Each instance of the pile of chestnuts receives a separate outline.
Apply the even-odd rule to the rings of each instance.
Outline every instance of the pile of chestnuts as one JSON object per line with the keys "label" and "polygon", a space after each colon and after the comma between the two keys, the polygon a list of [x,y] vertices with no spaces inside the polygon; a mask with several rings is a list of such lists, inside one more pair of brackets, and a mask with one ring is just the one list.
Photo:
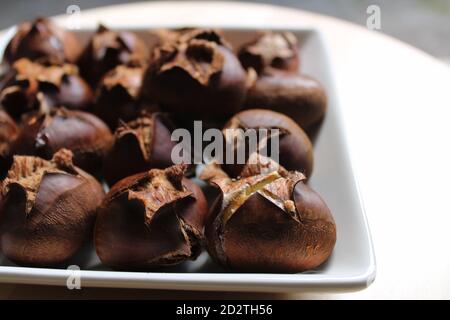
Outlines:
{"label": "pile of chestnuts", "polygon": [[[4,52],[0,85],[0,248],[3,255],[17,265],[39,267],[63,267],[78,257],[77,253],[88,243],[93,243],[103,266],[117,270],[136,270],[149,271],[195,259],[205,248],[216,263],[232,271],[294,273],[316,268],[329,259],[336,241],[336,227],[329,208],[307,182],[313,171],[313,145],[310,140],[311,130],[319,127],[326,112],[327,96],[319,82],[301,73],[299,45],[295,36],[288,32],[260,32],[249,42],[235,49],[219,30],[190,28],[157,31],[158,43],[151,45],[132,32],[111,30],[101,25],[84,46],[74,33],[64,30],[45,17],[20,24]],[[192,130],[194,121],[203,121],[206,128],[217,128],[228,144],[227,130],[276,129],[280,155],[277,161],[256,152],[248,152],[241,163],[219,163],[212,159],[206,164],[178,163],[173,160],[172,153],[177,143],[172,136],[175,129]]]}

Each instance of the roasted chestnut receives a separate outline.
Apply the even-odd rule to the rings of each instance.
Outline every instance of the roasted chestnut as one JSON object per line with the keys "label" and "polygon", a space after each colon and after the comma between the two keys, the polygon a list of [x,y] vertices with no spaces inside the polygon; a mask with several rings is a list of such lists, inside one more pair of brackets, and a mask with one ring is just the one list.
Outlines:
{"label": "roasted chestnut", "polygon": [[327,97],[324,88],[314,79],[304,75],[272,70],[259,76],[248,91],[244,108],[247,109],[257,108],[268,109],[282,113],[290,117],[306,131],[307,131],[322,120],[325,114],[327,105]]}
{"label": "roasted chestnut", "polygon": [[0,179],[4,178],[12,162],[12,159],[10,150],[12,142],[14,141],[18,133],[18,128],[16,124],[10,117],[7,113],[0,109]]}
{"label": "roasted chestnut", "polygon": [[176,264],[189,259],[195,259],[200,252],[203,239],[204,222],[207,211],[206,201],[200,188],[191,181],[183,177],[187,166],[181,165],[176,165],[163,170],[155,169],[123,179],[113,186],[105,198],[99,210],[95,230],[95,244],[97,253],[104,264],[115,269],[146,269]]}
{"label": "roasted chestnut", "polygon": [[114,143],[104,160],[104,166],[103,173],[108,184],[112,185],[123,178],[141,172],[154,168],[165,168],[172,165],[171,155],[172,149],[176,144],[171,138],[172,124],[166,117],[158,113],[142,116],[130,122],[121,124],[116,130]]}
{"label": "roasted chestnut", "polygon": [[297,38],[290,32],[266,32],[261,34],[254,40],[243,45],[240,49],[238,53],[239,60],[246,69],[252,68],[259,74],[269,68],[273,68],[291,72],[298,72],[300,60],[299,55]]}
{"label": "roasted chestnut", "polygon": [[33,61],[37,60],[55,63],[63,63],[65,62],[74,63],[81,52],[79,41],[73,33],[60,28],[49,20],[45,18],[38,18],[31,22],[25,22],[18,25],[16,33],[10,41],[7,46],[4,53],[3,62],[10,65],[20,58],[27,58]]}
{"label": "roasted chestnut", "polygon": [[129,67],[121,65],[108,72],[101,81],[97,90],[96,98],[94,106],[94,113],[107,123],[110,128],[114,130],[119,124],[119,120],[126,122],[133,120],[143,113],[148,112],[153,112],[158,109],[155,105],[141,101],[139,94],[142,82],[143,71],[143,67]]}
{"label": "roasted chestnut", "polygon": [[176,41],[169,41],[154,50],[151,62],[144,76],[142,92],[145,97],[160,104],[162,109],[171,112],[183,114],[190,118],[199,117],[199,118],[224,117],[231,116],[240,110],[245,96],[247,80],[247,75],[239,61],[223,38],[214,30],[189,29],[181,32]]}
{"label": "roasted chestnut", "polygon": [[31,156],[14,156],[13,164],[6,178],[3,182],[1,191],[3,200],[0,229],[1,248],[4,255],[12,261],[20,265],[31,266],[46,266],[61,265],[71,258],[92,235],[96,210],[103,198],[104,194],[102,187],[93,177],[73,165],[71,151],[63,149],[55,153],[50,161]]}
{"label": "roasted chestnut", "polygon": [[146,64],[149,54],[148,49],[144,42],[134,33],[125,31],[113,31],[101,25],[92,37],[83,52],[78,62],[81,74],[94,87],[106,73],[119,65],[142,65]]}
{"label": "roasted chestnut", "polygon": [[235,270],[257,272],[286,272],[291,273],[300,272],[318,267],[327,260],[333,249],[336,239],[336,228],[330,210],[317,193],[304,183],[305,177],[299,172],[280,170],[271,172],[264,170],[258,175],[258,165],[247,171],[257,175],[244,176],[238,180],[234,180],[221,176],[211,181],[219,187],[221,192],[215,201],[208,218],[205,231],[209,253],[217,262],[225,267]]}
{"label": "roasted chestnut", "polygon": [[95,116],[85,112],[68,110],[64,108],[51,110],[48,114],[39,114],[29,117],[23,125],[19,135],[13,144],[12,149],[13,154],[28,155],[33,155],[41,157],[45,159],[51,159],[55,152],[62,148],[70,149],[74,154],[73,158],[75,165],[89,172],[94,173],[98,172],[101,168],[102,160],[112,144],[112,135],[108,127],[99,119]]}
{"label": "roasted chestnut", "polygon": [[10,72],[7,76],[7,80],[5,86],[0,95],[0,102],[8,113],[18,120],[25,113],[40,110],[43,103],[48,107],[57,107],[64,106],[70,109],[78,109],[83,110],[87,109],[91,106],[93,98],[93,93],[89,86],[78,74],[78,68],[71,64],[51,65],[34,62],[27,59],[20,59],[14,63]]}
{"label": "roasted chestnut", "polygon": [[[278,143],[278,150],[273,149],[276,145],[265,154],[272,157],[277,156],[279,163],[288,170],[294,170],[302,172],[305,176],[309,178],[312,172],[313,166],[313,147],[308,137],[302,129],[290,118],[280,113],[268,110],[260,109],[252,109],[240,112],[230,119],[223,129],[225,142],[230,145],[236,150],[240,147],[238,143],[247,149],[242,149],[245,153],[245,159],[248,159],[249,155],[258,150],[250,150],[249,146],[243,144],[247,142],[243,139],[236,139],[235,131],[238,130],[245,134],[247,130],[254,129],[257,134],[261,128],[267,130],[266,136],[264,137],[258,135],[259,143],[266,143],[266,147],[270,147],[271,143],[266,140],[272,139],[274,134],[277,135]],[[223,168],[231,177],[235,178],[239,176],[246,161],[239,163],[233,160],[233,163],[224,163]],[[260,145],[259,148],[265,147]]]}

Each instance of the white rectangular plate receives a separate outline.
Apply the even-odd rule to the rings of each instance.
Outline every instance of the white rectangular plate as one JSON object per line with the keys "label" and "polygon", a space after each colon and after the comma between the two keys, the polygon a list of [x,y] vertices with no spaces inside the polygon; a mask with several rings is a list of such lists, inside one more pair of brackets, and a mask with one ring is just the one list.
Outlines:
{"label": "white rectangular plate", "polygon": [[[329,98],[328,113],[315,142],[315,160],[314,171],[310,183],[323,197],[332,211],[337,225],[337,241],[333,254],[327,263],[315,270],[299,274],[281,274],[233,273],[225,271],[213,263],[205,251],[195,262],[188,262],[176,267],[157,272],[119,272],[108,270],[101,265],[92,248],[86,248],[81,254],[86,264],[81,266],[80,276],[82,286],[103,287],[196,290],[279,292],[312,291],[348,291],[362,289],[371,284],[375,277],[375,259],[368,225],[359,194],[340,118],[340,111],[333,84],[333,78],[327,57],[329,53],[320,34],[313,30],[290,30],[299,38],[302,72],[318,79],[325,87]],[[64,269],[53,269],[18,267],[0,255],[0,282],[57,285],[65,285],[72,272]],[[224,31],[234,47],[255,35],[255,30],[247,29],[228,29]],[[145,27],[132,29],[150,42],[154,40]],[[0,38],[0,53],[4,47],[14,30],[10,30]],[[79,31],[80,36],[86,39],[91,31]]]}

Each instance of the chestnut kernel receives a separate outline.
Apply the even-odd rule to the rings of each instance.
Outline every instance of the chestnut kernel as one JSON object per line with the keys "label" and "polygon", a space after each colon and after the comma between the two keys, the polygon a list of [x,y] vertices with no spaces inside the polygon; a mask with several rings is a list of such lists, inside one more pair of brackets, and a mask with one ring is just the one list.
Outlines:
{"label": "chestnut kernel", "polygon": [[7,113],[0,109],[0,179],[3,179],[12,163],[11,150],[11,145],[17,136],[19,130],[16,124]]}
{"label": "chestnut kernel", "polygon": [[115,269],[146,269],[177,264],[189,259],[195,259],[201,251],[201,244],[204,238],[203,231],[207,210],[206,201],[200,188],[188,179],[183,177],[187,166],[181,165],[176,165],[164,170],[155,169],[123,179],[113,186],[105,198],[99,210],[95,230],[95,244],[98,256],[104,264]]}
{"label": "chestnut kernel", "polygon": [[106,74],[99,84],[97,91],[94,107],[94,113],[107,123],[111,129],[115,129],[119,124],[119,120],[127,122],[135,119],[144,112],[149,112],[156,111],[157,107],[151,104],[142,102],[140,99],[139,93],[142,83],[142,79],[144,71],[142,67],[133,67],[120,65],[115,68]]}
{"label": "chestnut kernel", "polygon": [[[274,129],[278,130],[279,147],[278,154],[279,163],[288,170],[294,170],[302,172],[305,176],[309,178],[312,172],[313,166],[313,147],[306,133],[290,118],[280,113],[268,110],[260,109],[251,109],[240,112],[230,119],[223,129],[225,139],[226,143],[231,143],[236,147],[236,140],[228,141],[231,137],[225,134],[226,130],[233,129],[240,129],[244,130],[251,129],[267,129],[269,132]],[[230,176],[234,178],[238,177],[243,169],[244,164],[233,163],[235,164],[224,164],[223,168]],[[246,150],[246,160],[249,156],[254,150]],[[277,152],[277,150],[271,150],[271,152]]]}
{"label": "chestnut kernel", "polygon": [[81,74],[92,86],[95,86],[107,72],[119,65],[142,65],[146,63],[149,55],[148,49],[144,42],[134,33],[125,31],[114,31],[109,29],[104,26],[100,25],[97,31],[92,37],[83,52],[78,62]]}
{"label": "chestnut kernel", "polygon": [[10,65],[20,58],[27,58],[33,61],[37,60],[55,63],[63,63],[65,62],[74,63],[77,59],[80,53],[80,45],[78,40],[74,33],[65,30],[59,27],[49,20],[45,18],[38,18],[31,22],[25,22],[18,25],[16,33],[10,41],[7,46],[4,53],[3,62]]}
{"label": "chestnut kernel", "polygon": [[18,120],[24,113],[41,110],[44,104],[49,107],[57,107],[64,106],[70,109],[87,109],[92,105],[93,95],[91,88],[78,74],[78,68],[71,64],[51,65],[34,62],[24,58],[19,60],[14,63],[7,77],[4,88],[0,95],[0,102],[8,113]]}
{"label": "chestnut kernel", "polygon": [[181,32],[175,41],[169,41],[154,50],[152,60],[144,76],[142,92],[145,97],[159,104],[163,110],[176,113],[187,113],[192,117],[208,118],[213,117],[228,117],[239,111],[245,98],[247,75],[240,63],[225,41],[216,31],[210,30],[193,29]]}
{"label": "chestnut kernel", "polygon": [[20,265],[31,266],[48,266],[61,265],[73,256],[92,235],[96,210],[103,198],[104,194],[102,187],[93,177],[73,165],[71,151],[62,149],[49,161],[34,156],[14,156],[14,161],[6,179],[2,183],[2,194],[3,202],[0,231],[2,252],[10,260]]}
{"label": "chestnut kernel", "polygon": [[112,147],[104,159],[104,166],[103,171],[106,181],[111,185],[128,176],[154,168],[165,168],[172,165],[171,155],[172,149],[176,144],[171,138],[172,125],[166,117],[158,113],[142,116],[130,122],[121,124],[117,129],[115,133],[115,139]]}
{"label": "chestnut kernel", "polygon": [[86,112],[69,110],[62,108],[52,110],[48,113],[35,115],[28,118],[15,142],[13,143],[12,150],[14,154],[39,156],[45,159],[51,159],[54,154],[61,148],[69,149],[73,152],[74,164],[82,169],[92,173],[98,172],[101,168],[103,158],[111,146],[112,140],[112,135],[108,127],[99,119],[95,116]]}
{"label": "chestnut kernel", "polygon": [[[305,176],[298,172],[280,170],[243,177],[236,181],[222,176],[212,180],[214,184],[220,187],[221,192],[215,201],[207,221],[205,231],[209,253],[219,264],[234,270],[265,272],[283,272],[294,273],[316,268],[327,260],[333,249],[336,239],[336,227],[330,211],[319,195],[304,183]],[[256,169],[248,172],[257,173]]]}
{"label": "chestnut kernel", "polygon": [[307,131],[322,120],[325,114],[327,106],[327,97],[324,88],[317,81],[310,77],[303,75],[277,71],[270,72],[266,72],[259,77],[248,90],[246,99],[244,109],[260,108],[264,109],[268,109],[282,113],[290,117],[306,131]]}
{"label": "chestnut kernel", "polygon": [[265,32],[258,36],[257,38],[241,47],[238,53],[239,60],[246,69],[253,68],[259,75],[268,68],[278,69],[290,72],[298,72],[300,60],[299,55],[297,38],[290,32]]}

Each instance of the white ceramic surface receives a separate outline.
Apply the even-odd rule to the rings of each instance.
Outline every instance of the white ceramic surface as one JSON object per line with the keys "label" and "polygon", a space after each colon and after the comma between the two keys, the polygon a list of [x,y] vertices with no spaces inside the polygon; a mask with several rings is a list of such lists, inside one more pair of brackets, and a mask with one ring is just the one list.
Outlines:
{"label": "white ceramic surface", "polygon": [[[189,262],[162,272],[118,272],[105,269],[101,264],[91,248],[87,248],[81,255],[84,261],[80,275],[83,286],[134,288],[176,289],[191,290],[249,291],[272,292],[290,292],[318,290],[347,291],[365,288],[375,279],[375,259],[368,226],[351,163],[340,117],[340,110],[333,83],[333,76],[330,71],[327,47],[318,31],[306,29],[291,29],[299,39],[302,65],[302,72],[314,76],[324,85],[329,97],[328,113],[315,143],[315,168],[310,183],[322,196],[332,210],[337,226],[337,242],[332,256],[327,263],[315,270],[300,274],[251,274],[230,273],[223,270],[211,261],[205,252],[194,262]],[[65,285],[70,272],[66,270],[16,267],[1,256],[0,261],[0,282]],[[250,27],[243,29],[226,29],[227,36],[236,48],[242,41],[253,38],[254,32]],[[134,26],[134,30],[151,43],[152,38],[144,25]],[[1,40],[2,48],[14,31],[10,30]],[[87,38],[89,31],[79,31],[80,37]],[[110,23],[110,27],[121,27]]]}

